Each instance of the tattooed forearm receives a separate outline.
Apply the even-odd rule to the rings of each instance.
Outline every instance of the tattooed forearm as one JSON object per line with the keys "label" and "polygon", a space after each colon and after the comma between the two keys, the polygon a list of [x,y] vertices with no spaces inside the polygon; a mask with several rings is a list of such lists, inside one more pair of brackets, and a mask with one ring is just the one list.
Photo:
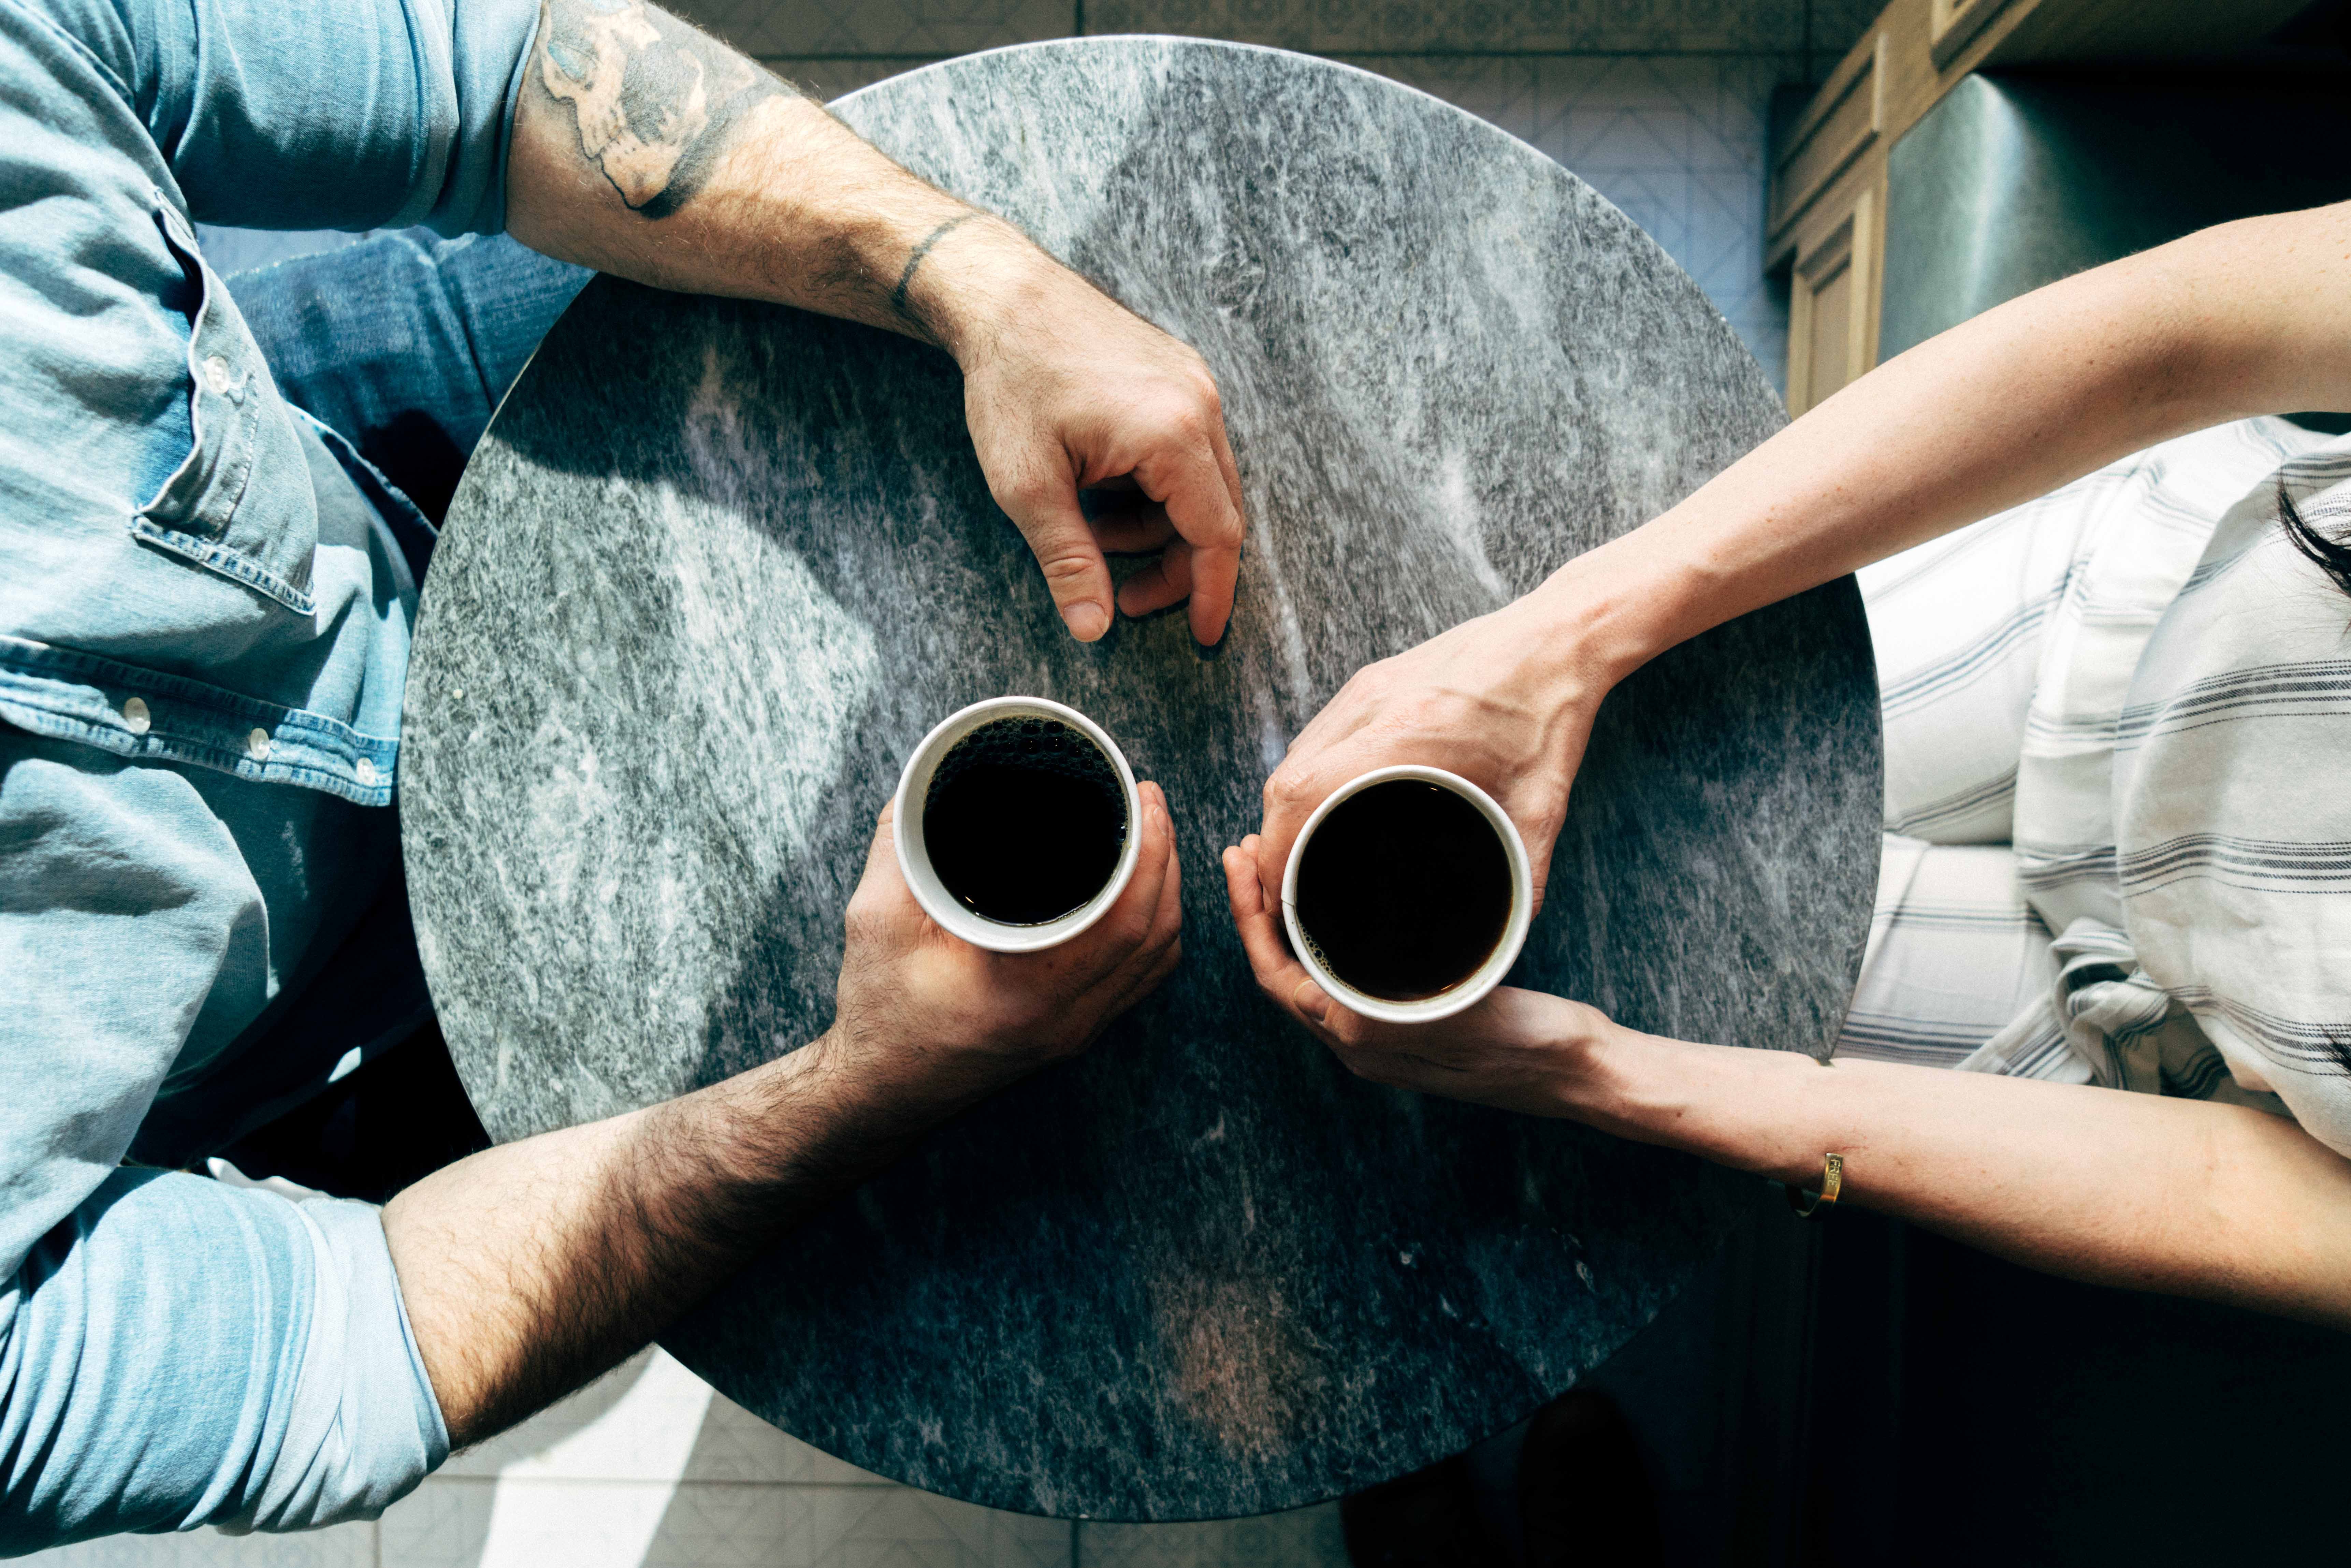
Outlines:
{"label": "tattooed forearm", "polygon": [[629,208],[655,220],[676,211],[704,186],[739,122],[756,104],[791,90],[780,79],[641,0],[543,0],[538,75],[545,92],[571,109],[582,153],[598,167]]}

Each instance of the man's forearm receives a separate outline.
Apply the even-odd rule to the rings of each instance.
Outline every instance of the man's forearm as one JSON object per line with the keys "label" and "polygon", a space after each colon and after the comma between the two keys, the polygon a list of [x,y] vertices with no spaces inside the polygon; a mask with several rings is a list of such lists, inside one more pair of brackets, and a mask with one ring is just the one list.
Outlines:
{"label": "man's forearm", "polygon": [[[956,350],[980,316],[973,294],[1017,291],[1045,259],[1019,232],[915,178],[756,63],[642,0],[545,0],[538,36],[524,73],[508,167],[508,229],[544,253],[672,289],[769,299],[898,330]],[[953,268],[957,287],[932,287],[933,274]]]}
{"label": "man's forearm", "polygon": [[2259,1309],[2351,1327],[2351,1166],[2289,1120],[2224,1104],[1863,1061],[1823,1067],[1804,1055],[1689,1044],[1610,1028],[1586,1059],[1592,1067],[1562,1081],[1566,1113],[1617,1134],[1684,1150],[1780,1180],[1817,1186],[1826,1152],[1845,1155],[1842,1202],[1870,1207],[1943,1232],[2032,1267],[2099,1283],[2231,1301]]}
{"label": "man's forearm", "polygon": [[627,1355],[809,1211],[891,1160],[934,1116],[907,1103],[883,1115],[820,1041],[761,1068],[672,1103],[492,1149],[448,1167],[399,1194],[382,1217],[413,1329],[455,1447],[478,1440],[526,1416]]}
{"label": "man's forearm", "polygon": [[1571,562],[1533,595],[1528,610],[1555,621],[1577,656],[1618,674],[1707,628],[2037,496],[2128,454],[2195,429],[2256,413],[2351,406],[2351,327],[2336,306],[2351,281],[2351,210],[2338,207],[2228,225],[2051,286],[1985,313],[1885,364],[1821,404],[1649,525]]}

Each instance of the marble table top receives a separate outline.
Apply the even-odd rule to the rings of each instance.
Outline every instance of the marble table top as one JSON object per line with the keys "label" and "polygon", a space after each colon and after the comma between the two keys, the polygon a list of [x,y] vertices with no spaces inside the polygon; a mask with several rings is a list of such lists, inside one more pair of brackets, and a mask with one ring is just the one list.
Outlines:
{"label": "marble table top", "polygon": [[[1365,1085],[1257,996],[1224,908],[1217,852],[1255,825],[1264,777],[1350,672],[1524,592],[1561,562],[1663,510],[1780,425],[1779,400],[1731,330],[1658,246],[1569,172],[1482,121],[1374,75],[1279,51],[1172,39],[1109,37],[1026,47],[925,68],[841,99],[840,116],[926,178],[1019,221],[1058,256],[1201,350],[1222,387],[1252,528],[1231,632],[1213,654],[1195,650],[1181,614],[1126,622],[1092,647],[1066,637],[1020,538],[988,499],[946,358],[889,334],[781,308],[595,281],[547,339],[473,458],[426,589],[406,713],[402,821],[417,932],[444,1029],[484,1124],[506,1140],[650,1103],[793,1050],[829,1022],[845,904],[904,756],[937,717],[989,695],[1044,695],[1092,714],[1171,798],[1186,882],[1186,966],[1092,1050],[970,1113],[786,1239],[663,1342],[728,1396],[821,1448],[883,1474],[988,1505],[1070,1517],[1174,1519],[1267,1512],[1364,1488],[1452,1453],[1527,1415],[1636,1333],[1715,1247],[1751,1180],[1584,1130]],[[1880,775],[1873,668],[1857,593],[1845,580],[1746,618],[1657,661],[1605,704],[1517,981],[1591,1000],[1637,1029],[1771,1049],[1824,1052],[1855,979],[1876,872]]]}

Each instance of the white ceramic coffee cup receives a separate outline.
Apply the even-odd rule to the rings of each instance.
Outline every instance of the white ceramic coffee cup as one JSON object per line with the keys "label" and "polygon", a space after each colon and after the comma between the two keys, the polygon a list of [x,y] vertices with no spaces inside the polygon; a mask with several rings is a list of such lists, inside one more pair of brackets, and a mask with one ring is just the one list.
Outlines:
{"label": "white ceramic coffee cup", "polygon": [[[1105,731],[1076,709],[1043,698],[1008,695],[979,702],[950,715],[924,737],[906,762],[894,799],[893,821],[896,855],[901,871],[918,903],[942,928],[980,947],[1002,953],[1035,952],[1066,942],[1089,928],[1116,902],[1131,879],[1138,861],[1141,834],[1140,800],[1135,779],[1125,757]],[[923,831],[924,810],[933,777],[949,751],[974,730],[1000,720],[1034,716],[1056,719],[1092,741],[1113,767],[1122,790],[1127,830],[1120,859],[1105,885],[1077,910],[1040,925],[1011,925],[987,919],[960,903],[945,886],[933,866]]]}
{"label": "white ceramic coffee cup", "polygon": [[[1441,1019],[1471,1007],[1499,986],[1522,948],[1531,920],[1531,870],[1522,838],[1507,813],[1479,786],[1447,770],[1418,765],[1396,765],[1371,771],[1353,779],[1328,796],[1309,817],[1290,852],[1281,884],[1282,916],[1291,948],[1318,985],[1341,1004],[1364,1016],[1394,1023],[1419,1023]],[[1296,907],[1298,878],[1304,851],[1322,823],[1342,803],[1371,787],[1399,779],[1419,780],[1448,789],[1474,806],[1499,838],[1509,861],[1511,883],[1510,909],[1501,936],[1491,954],[1467,978],[1434,996],[1405,1002],[1373,997],[1357,989],[1330,971],[1300,924]]]}

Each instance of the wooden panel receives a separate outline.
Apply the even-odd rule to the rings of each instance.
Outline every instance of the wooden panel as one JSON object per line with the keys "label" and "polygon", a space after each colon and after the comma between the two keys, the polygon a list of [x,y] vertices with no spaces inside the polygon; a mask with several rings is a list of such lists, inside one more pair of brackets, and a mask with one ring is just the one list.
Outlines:
{"label": "wooden panel", "polygon": [[1809,339],[1809,375],[1805,392],[1807,406],[1816,406],[1850,381],[1852,331],[1851,312],[1855,290],[1849,252],[1838,257],[1816,277],[1807,277],[1807,290],[1811,302]]}
{"label": "wooden panel", "polygon": [[1852,162],[1876,141],[1885,127],[1885,74],[1880,68],[1884,48],[1882,33],[1873,33],[1874,41],[1849,53],[1799,121],[1774,171],[1771,225],[1775,230],[1802,214]]}
{"label": "wooden panel", "polygon": [[1948,65],[2011,0],[1931,0],[1929,32],[1930,56],[1938,68]]}
{"label": "wooden panel", "polygon": [[2308,6],[2311,0],[2012,0],[2013,8],[2025,12],[1987,63],[2088,62],[2199,58],[2253,47]]}
{"label": "wooden panel", "polygon": [[[1766,225],[1765,268],[1773,273],[1795,264],[1791,290],[1790,404],[1798,413],[1875,364],[1886,151],[1954,85],[1979,68],[2043,62],[2209,57],[2255,46],[2308,4],[2308,0],[1890,0],[1867,32],[1837,65],[1799,119],[1773,170]],[[1823,270],[1832,235],[1852,225],[1850,274]]]}
{"label": "wooden panel", "polygon": [[1802,413],[1865,373],[1874,362],[1882,237],[1878,231],[1879,193],[1875,186],[1862,188],[1850,208],[1817,243],[1802,250],[1792,271],[1789,402],[1792,413]]}

